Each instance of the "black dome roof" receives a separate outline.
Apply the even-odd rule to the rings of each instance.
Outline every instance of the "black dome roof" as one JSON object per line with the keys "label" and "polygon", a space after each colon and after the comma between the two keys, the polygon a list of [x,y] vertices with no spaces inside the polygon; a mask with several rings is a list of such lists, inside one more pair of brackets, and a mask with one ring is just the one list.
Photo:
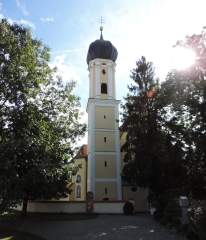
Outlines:
{"label": "black dome roof", "polygon": [[87,63],[88,65],[90,61],[96,59],[96,58],[107,59],[111,60],[114,62],[116,61],[118,54],[117,50],[110,41],[104,40],[101,33],[100,39],[95,41],[90,44],[89,49],[87,55]]}

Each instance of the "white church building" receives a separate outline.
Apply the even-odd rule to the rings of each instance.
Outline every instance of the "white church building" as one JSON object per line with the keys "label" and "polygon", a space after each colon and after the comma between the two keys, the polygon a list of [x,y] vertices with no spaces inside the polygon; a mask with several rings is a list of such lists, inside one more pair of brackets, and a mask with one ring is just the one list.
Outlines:
{"label": "white church building", "polygon": [[86,201],[86,193],[90,191],[93,192],[94,197],[94,201],[126,201],[129,199],[134,199],[134,207],[136,212],[143,212],[149,210],[147,201],[148,189],[143,188],[127,182],[123,178],[122,172],[124,165],[123,159],[125,154],[120,152],[120,147],[125,143],[126,137],[126,133],[121,132],[119,129],[119,108],[120,100],[116,100],[116,92],[115,75],[116,61],[118,54],[117,50],[111,42],[103,39],[102,32],[103,28],[100,27],[101,34],[100,39],[96,40],[90,44],[87,55],[87,60],[89,75],[89,94],[87,106],[88,120],[88,140],[87,145],[83,145],[81,150],[78,155],[74,158],[74,165],[82,164],[82,168],[80,168],[76,176],[72,176],[72,182],[71,186],[72,192],[68,199],[70,201]]}

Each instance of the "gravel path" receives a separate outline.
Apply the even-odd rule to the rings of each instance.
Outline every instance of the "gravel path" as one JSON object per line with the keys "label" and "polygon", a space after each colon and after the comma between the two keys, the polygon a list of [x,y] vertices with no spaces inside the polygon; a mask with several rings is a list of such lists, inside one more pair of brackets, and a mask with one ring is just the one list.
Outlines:
{"label": "gravel path", "polygon": [[49,240],[86,239],[110,239],[153,240],[163,240],[171,239],[180,240],[185,238],[175,233],[176,232],[158,224],[149,214],[141,214],[132,216],[118,215],[99,215],[99,217],[95,219],[78,221],[46,221],[39,222],[26,221],[28,222],[2,221],[0,223],[0,227],[3,227],[21,230],[35,234],[45,238]]}

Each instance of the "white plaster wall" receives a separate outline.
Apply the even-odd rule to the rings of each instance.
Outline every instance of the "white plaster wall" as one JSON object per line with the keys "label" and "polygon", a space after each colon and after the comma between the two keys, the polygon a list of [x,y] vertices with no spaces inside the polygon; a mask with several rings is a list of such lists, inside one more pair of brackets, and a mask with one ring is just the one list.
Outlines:
{"label": "white plaster wall", "polygon": [[[75,202],[60,203],[54,202],[56,203],[48,202],[50,203],[42,202],[44,203],[38,202],[29,202],[27,207],[27,211],[30,212],[36,212],[55,213],[61,213],[59,212],[68,213],[85,213],[86,211],[86,202],[82,202],[74,203]],[[22,210],[22,206],[18,206],[17,208],[13,208],[20,211]]]}
{"label": "white plaster wall", "polygon": [[31,212],[57,212],[74,213],[84,213],[86,210],[86,204],[84,203],[47,203],[49,204],[41,203],[30,203],[29,206],[28,211]]}
{"label": "white plaster wall", "polygon": [[[34,212],[55,213],[62,213],[60,212],[67,213],[86,213],[86,202],[63,202],[65,203],[58,202],[47,202],[29,202],[28,204],[27,211],[30,212]],[[122,202],[94,202],[94,213],[107,214],[123,214],[123,208],[126,201],[124,202],[120,201]],[[18,206],[18,207],[13,209],[15,209],[20,211],[22,210],[22,206]],[[134,204],[134,200],[128,200],[131,202]]]}

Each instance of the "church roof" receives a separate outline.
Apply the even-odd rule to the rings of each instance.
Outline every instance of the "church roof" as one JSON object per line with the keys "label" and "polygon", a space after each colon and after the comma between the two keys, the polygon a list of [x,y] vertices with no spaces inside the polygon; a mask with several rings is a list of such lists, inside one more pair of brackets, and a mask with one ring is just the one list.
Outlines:
{"label": "church roof", "polygon": [[78,153],[74,158],[74,159],[83,158],[87,155],[87,145],[86,144],[82,145],[82,146]]}
{"label": "church roof", "polygon": [[102,32],[103,28],[102,27],[100,28],[101,32],[100,39],[96,40],[90,44],[87,55],[87,63],[88,65],[90,61],[95,59],[97,58],[104,59],[108,59],[113,61],[114,63],[116,60],[118,55],[118,51],[117,50],[114,46],[110,41],[106,40],[103,39]]}

